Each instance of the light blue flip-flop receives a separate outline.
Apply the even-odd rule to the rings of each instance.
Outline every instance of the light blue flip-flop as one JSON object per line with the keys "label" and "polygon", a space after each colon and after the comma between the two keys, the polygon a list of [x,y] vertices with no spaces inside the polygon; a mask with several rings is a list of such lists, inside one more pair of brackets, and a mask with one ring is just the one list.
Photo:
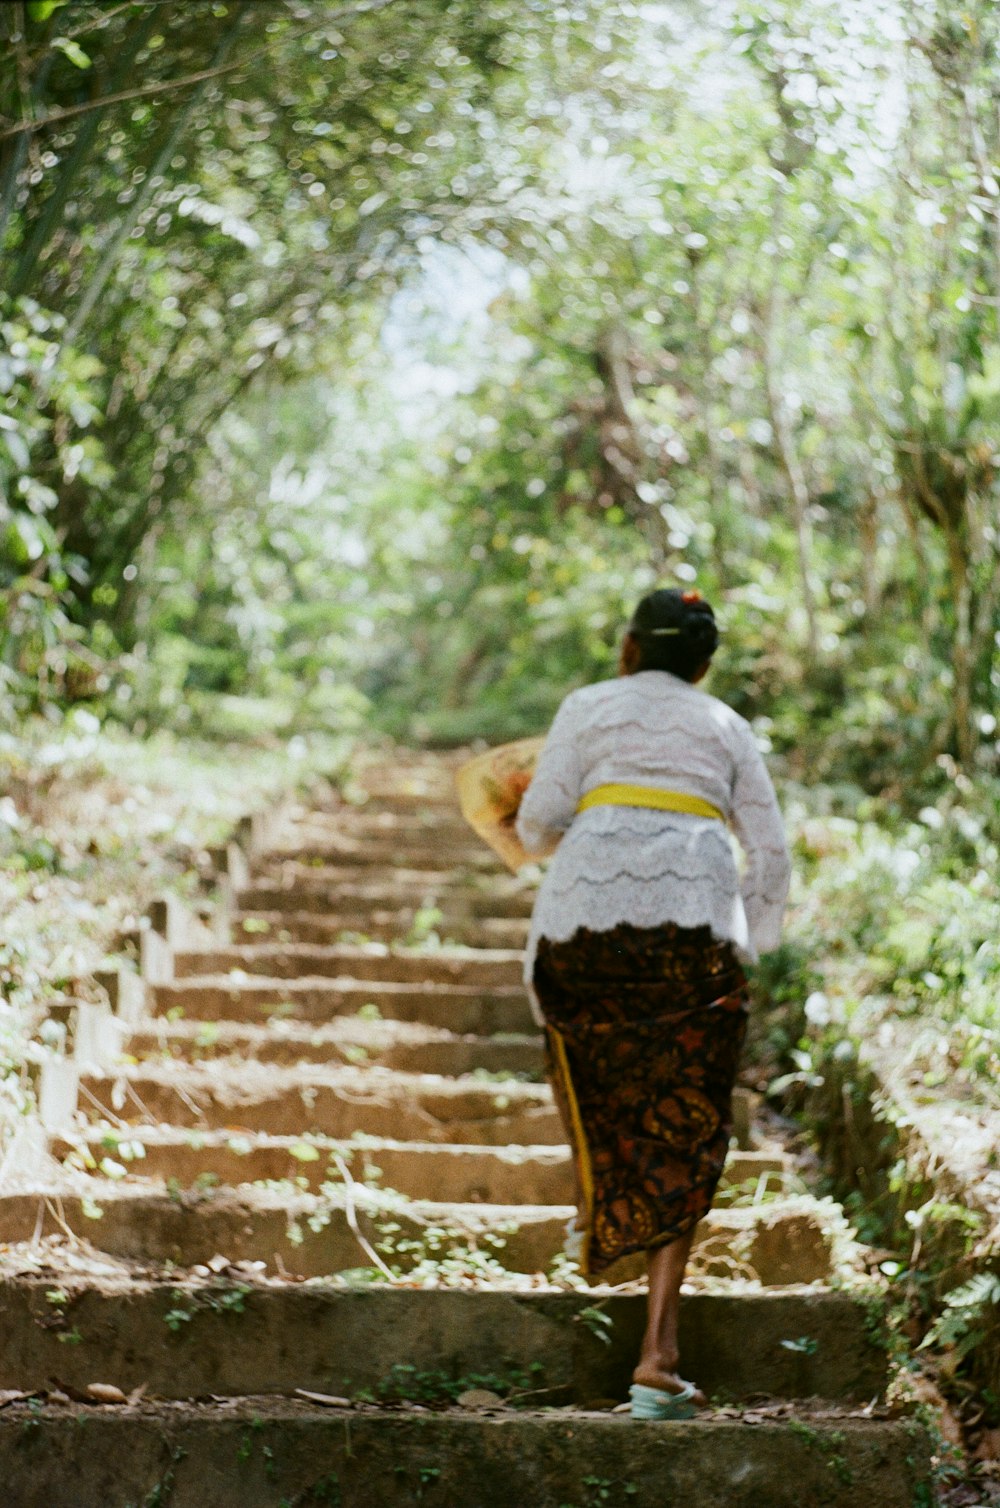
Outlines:
{"label": "light blue flip-flop", "polygon": [[580,1264],[583,1259],[587,1232],[576,1225],[575,1219],[571,1219],[566,1225],[563,1246],[563,1252],[567,1260]]}
{"label": "light blue flip-flop", "polygon": [[693,1383],[685,1383],[684,1388],[675,1393],[638,1384],[630,1386],[631,1414],[632,1419],[661,1421],[690,1419],[699,1412],[699,1407],[692,1402],[698,1390]]}

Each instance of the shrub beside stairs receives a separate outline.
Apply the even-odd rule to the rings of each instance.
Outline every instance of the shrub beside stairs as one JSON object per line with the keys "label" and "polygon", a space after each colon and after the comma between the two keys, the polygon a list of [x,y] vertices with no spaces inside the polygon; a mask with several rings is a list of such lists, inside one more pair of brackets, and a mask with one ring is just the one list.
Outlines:
{"label": "shrub beside stairs", "polygon": [[431,1508],[588,1508],[595,1504],[914,1507],[933,1503],[926,1434],[883,1405],[888,1366],[877,1301],[839,1284],[837,1223],[827,1203],[783,1190],[787,1158],[754,1128],[745,1095],[723,1200],[701,1227],[683,1317],[684,1368],[713,1398],[713,1409],[691,1423],[637,1424],[613,1409],[625,1399],[644,1316],[635,1263],[590,1290],[559,1255],[571,1200],[570,1158],[542,1071],[542,1050],[519,980],[530,890],[496,869],[460,824],[448,759],[414,756],[402,766],[365,766],[357,799],[284,810],[246,826],[225,857],[227,900],[211,928],[164,901],[142,937],[142,975],[108,977],[112,1009],[78,1008],[73,1057],[49,1065],[40,1082],[46,1146],[27,1135],[0,1188],[3,1347],[0,1351],[0,1497],[5,1508],[300,1508],[425,1503]]}

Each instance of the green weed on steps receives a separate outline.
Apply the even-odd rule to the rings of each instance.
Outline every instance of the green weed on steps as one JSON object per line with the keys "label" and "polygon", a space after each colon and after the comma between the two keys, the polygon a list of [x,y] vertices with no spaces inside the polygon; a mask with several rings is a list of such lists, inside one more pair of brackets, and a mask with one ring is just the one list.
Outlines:
{"label": "green weed on steps", "polygon": [[176,1335],[199,1314],[210,1313],[222,1315],[242,1315],[245,1311],[246,1299],[252,1290],[248,1285],[223,1285],[203,1290],[190,1290],[176,1289],[172,1291],[173,1307],[164,1314],[164,1323]]}
{"label": "green weed on steps", "polygon": [[443,1407],[453,1403],[464,1393],[477,1389],[494,1393],[506,1402],[516,1403],[518,1395],[534,1394],[538,1378],[545,1368],[541,1362],[533,1362],[526,1368],[510,1367],[504,1372],[472,1373],[456,1377],[439,1370],[418,1368],[412,1364],[396,1363],[388,1374],[372,1386],[355,1389],[351,1395],[357,1402],[376,1404],[418,1403],[431,1407]]}

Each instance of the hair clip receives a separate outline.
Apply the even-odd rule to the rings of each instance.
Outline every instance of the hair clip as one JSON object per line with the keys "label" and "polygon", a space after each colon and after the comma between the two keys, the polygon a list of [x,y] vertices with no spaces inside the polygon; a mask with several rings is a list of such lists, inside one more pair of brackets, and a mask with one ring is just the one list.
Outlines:
{"label": "hair clip", "polygon": [[651,636],[656,636],[677,635],[683,632],[680,627],[661,627],[642,631]]}

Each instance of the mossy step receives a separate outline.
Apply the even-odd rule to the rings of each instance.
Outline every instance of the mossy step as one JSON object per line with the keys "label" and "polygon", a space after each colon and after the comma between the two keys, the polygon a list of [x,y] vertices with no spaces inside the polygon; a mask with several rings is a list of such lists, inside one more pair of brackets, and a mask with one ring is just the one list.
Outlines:
{"label": "mossy step", "polygon": [[667,1503],[710,1505],[714,1508],[798,1508],[805,1502],[829,1508],[907,1508],[931,1500],[930,1445],[920,1427],[904,1421],[811,1412],[804,1418],[694,1420],[686,1423],[636,1424],[627,1417],[576,1413],[474,1415],[466,1411],[345,1411],[259,1398],[241,1404],[92,1407],[14,1405],[0,1414],[0,1471],[8,1504],[67,1508],[102,1504],[169,1503],[171,1508],[272,1508],[281,1503],[349,1508],[428,1502],[438,1508],[510,1508],[510,1504],[575,1505],[594,1503],[596,1492],[621,1493],[617,1501],[635,1508],[661,1508]]}
{"label": "mossy step", "polygon": [[292,860],[307,864],[317,862],[328,868],[383,868],[391,871],[396,865],[405,870],[439,869],[444,867],[503,873],[499,859],[484,844],[454,843],[442,840],[420,845],[411,840],[405,844],[382,840],[327,839],[303,833],[300,838],[284,846],[276,845],[268,848],[269,862]]}
{"label": "mossy step", "polygon": [[448,941],[472,948],[498,949],[520,949],[525,945],[528,933],[528,919],[487,919],[429,918],[416,908],[388,911],[360,906],[353,910],[333,912],[248,910],[235,913],[232,925],[233,940],[269,940],[315,944],[330,944],[354,934],[387,942],[405,942],[411,935],[425,936],[432,931]]}
{"label": "mossy step", "polygon": [[380,870],[370,864],[325,864],[318,857],[306,862],[298,855],[280,858],[272,854],[262,854],[254,859],[253,873],[277,881],[286,886],[313,883],[332,889],[390,885],[400,891],[423,893],[429,888],[451,886],[460,889],[465,886],[478,888],[490,883],[503,884],[504,876],[487,876],[442,868],[438,862],[426,867],[393,865]]}
{"label": "mossy step", "polygon": [[377,1068],[295,1067],[243,1063],[228,1071],[220,1064],[148,1063],[111,1073],[86,1075],[81,1082],[86,1105],[133,1125],[149,1121],[189,1127],[216,1127],[291,1135],[311,1132],[345,1138],[356,1132],[424,1141],[484,1144],[561,1144],[565,1136],[548,1086],[507,1078],[493,1083],[429,1074],[411,1074]]}
{"label": "mossy step", "polygon": [[[79,1278],[64,1280],[54,1305],[52,1279],[10,1281],[0,1287],[0,1389],[42,1387],[52,1375],[81,1390],[98,1379],[128,1391],[145,1383],[152,1395],[181,1398],[262,1393],[291,1395],[298,1388],[352,1397],[365,1390],[381,1398],[407,1388],[444,1399],[466,1379],[490,1377],[532,1390],[551,1404],[625,1398],[646,1315],[644,1295],[393,1289],[385,1284],[351,1290],[230,1276],[94,1286]],[[682,1297],[680,1340],[686,1368],[712,1398],[736,1400],[759,1396],[869,1401],[881,1395],[886,1384],[887,1357],[876,1341],[881,1304],[831,1291],[699,1292]]]}
{"label": "mossy step", "polygon": [[446,917],[455,921],[481,918],[526,919],[530,916],[534,899],[533,891],[499,886],[494,889],[456,885],[447,880],[429,886],[423,881],[337,884],[325,877],[298,873],[289,884],[280,878],[268,879],[265,875],[257,875],[252,884],[236,893],[237,906],[248,911],[343,914],[364,909],[381,909],[412,921],[419,911],[428,907],[439,907]]}
{"label": "mossy step", "polygon": [[203,1021],[229,1020],[259,1023],[276,1019],[320,1023],[361,1012],[403,1022],[422,1022],[459,1033],[490,1034],[537,1030],[522,985],[486,989],[477,985],[379,980],[273,979],[228,975],[204,977],[194,976],[149,988],[151,1008],[158,1015],[172,1014]]}
{"label": "mossy step", "polygon": [[[375,810],[423,816],[441,811],[450,814],[458,810],[456,793],[453,776],[445,780],[436,780],[420,788],[402,789],[389,780],[376,782],[370,785],[362,783],[358,791],[364,795],[364,800],[353,808],[358,811]],[[329,809],[336,811],[341,809],[340,804],[334,802]],[[328,810],[319,802],[317,810]]]}
{"label": "mossy step", "polygon": [[207,950],[177,952],[174,957],[175,979],[208,975],[250,975],[278,979],[327,977],[390,981],[400,983],[437,983],[474,984],[482,988],[517,985],[522,979],[522,958],[518,951],[499,949],[470,949],[457,947],[390,949],[384,945],[336,945],[282,944],[238,945]]}
{"label": "mossy step", "polygon": [[[486,1146],[407,1141],[368,1136],[359,1144],[344,1138],[232,1133],[224,1130],[199,1132],[162,1126],[127,1129],[89,1126],[83,1132],[55,1139],[53,1155],[79,1164],[82,1155],[96,1168],[107,1157],[118,1160],[130,1180],[158,1180],[191,1189],[208,1180],[233,1187],[260,1181],[296,1180],[314,1190],[336,1173],[334,1156],[341,1158],[357,1180],[373,1180],[410,1198],[462,1203],[569,1205],[575,1197],[569,1148],[559,1145]],[[765,1189],[772,1195],[780,1191],[787,1177],[787,1161],[781,1154],[732,1151],[727,1161],[722,1187]],[[125,1146],[126,1158],[123,1163],[118,1147]]]}
{"label": "mossy step", "polygon": [[[81,1175],[72,1194],[62,1185],[0,1196],[0,1242],[15,1243],[58,1232],[82,1235],[96,1248],[128,1260],[192,1266],[223,1254],[230,1260],[262,1261],[274,1270],[315,1278],[371,1264],[355,1230],[355,1221],[370,1243],[381,1243],[391,1264],[407,1272],[427,1257],[436,1262],[449,1256],[473,1274],[492,1263],[492,1271],[530,1274],[546,1272],[562,1249],[566,1225],[576,1212],[572,1206],[491,1205],[414,1201],[359,1185],[335,1187],[324,1200],[288,1185],[255,1185],[168,1194]],[[803,1196],[750,1207],[714,1208],[696,1229],[693,1270],[723,1277],[744,1276],[769,1286],[828,1281],[837,1267],[836,1237],[827,1208]],[[646,1270],[640,1254],[607,1270],[608,1281],[633,1280]]]}
{"label": "mossy step", "polygon": [[379,803],[367,803],[359,807],[343,804],[336,807],[314,807],[296,809],[289,813],[280,834],[281,838],[305,828],[341,835],[388,838],[404,841],[411,839],[432,840],[444,835],[459,837],[469,842],[473,836],[457,805],[441,805],[426,811],[414,810],[406,811],[392,810]]}
{"label": "mossy step", "polygon": [[542,1040],[537,1034],[511,1033],[493,1036],[454,1032],[416,1022],[360,1018],[354,1015],[336,1018],[318,1027],[277,1015],[266,1026],[239,1021],[159,1020],[129,1034],[124,1047],[133,1060],[173,1058],[202,1062],[232,1056],[282,1064],[299,1062],[361,1064],[411,1072],[459,1075],[481,1072],[516,1074],[542,1080],[544,1063]]}

